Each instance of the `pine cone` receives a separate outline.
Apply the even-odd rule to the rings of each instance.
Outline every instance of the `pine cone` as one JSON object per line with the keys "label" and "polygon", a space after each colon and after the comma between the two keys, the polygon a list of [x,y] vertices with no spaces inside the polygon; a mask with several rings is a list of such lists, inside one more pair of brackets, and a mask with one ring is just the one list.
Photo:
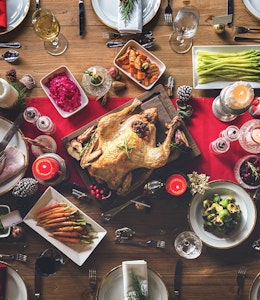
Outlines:
{"label": "pine cone", "polygon": [[17,80],[16,70],[14,69],[12,69],[6,72],[6,77],[8,81],[12,82],[16,82]]}
{"label": "pine cone", "polygon": [[13,189],[12,193],[14,196],[21,197],[25,197],[32,196],[38,189],[38,181],[33,178],[22,178],[18,183]]}
{"label": "pine cone", "polygon": [[183,85],[184,86],[179,86],[177,90],[177,94],[179,98],[179,100],[184,102],[189,100],[191,96],[192,91],[192,87],[191,86]]}

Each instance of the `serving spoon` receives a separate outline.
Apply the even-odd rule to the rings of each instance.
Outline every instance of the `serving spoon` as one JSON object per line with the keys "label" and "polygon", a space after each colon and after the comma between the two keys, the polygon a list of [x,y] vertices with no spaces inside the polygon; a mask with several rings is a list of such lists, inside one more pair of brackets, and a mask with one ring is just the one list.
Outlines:
{"label": "serving spoon", "polygon": [[143,189],[143,193],[135,198],[130,200],[125,203],[101,214],[101,220],[104,224],[105,223],[109,222],[112,218],[131,204],[134,203],[145,206],[145,207],[149,207],[151,206],[144,203],[135,201],[143,197],[149,196],[153,198],[157,197],[161,191],[164,186],[164,183],[159,180],[152,180],[145,184],[145,185]]}
{"label": "serving spoon", "polygon": [[11,63],[15,61],[19,58],[19,52],[15,50],[9,50],[7,51],[3,54],[1,55],[1,59],[3,59],[8,62]]}

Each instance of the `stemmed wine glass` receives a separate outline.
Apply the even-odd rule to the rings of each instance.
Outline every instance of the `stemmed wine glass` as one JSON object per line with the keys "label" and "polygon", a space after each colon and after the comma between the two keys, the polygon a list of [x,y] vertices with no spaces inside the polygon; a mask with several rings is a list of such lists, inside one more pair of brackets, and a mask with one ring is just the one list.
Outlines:
{"label": "stemmed wine glass", "polygon": [[199,23],[200,14],[198,9],[192,5],[188,5],[181,8],[178,12],[174,20],[173,24],[174,32],[170,35],[169,39],[169,43],[171,47],[175,52],[180,53],[185,53],[189,51],[192,45],[192,37],[194,37],[198,29]]}
{"label": "stemmed wine glass", "polygon": [[32,18],[32,22],[34,29],[36,33],[44,42],[44,46],[47,52],[52,55],[60,55],[66,51],[68,44],[66,39],[60,32],[60,26],[59,22],[51,10],[47,9],[40,8],[34,12]]}

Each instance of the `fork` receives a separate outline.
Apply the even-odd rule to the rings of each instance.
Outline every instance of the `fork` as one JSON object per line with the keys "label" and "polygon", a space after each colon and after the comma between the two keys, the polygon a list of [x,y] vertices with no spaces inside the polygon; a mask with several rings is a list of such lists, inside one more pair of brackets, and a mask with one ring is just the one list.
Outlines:
{"label": "fork", "polygon": [[17,261],[26,262],[27,260],[27,255],[22,254],[18,253],[14,253],[16,254],[0,254],[0,259],[7,260],[13,260]]}
{"label": "fork", "polygon": [[246,272],[247,268],[245,266],[241,266],[238,271],[237,273],[237,277],[236,279],[238,288],[237,289],[237,294],[236,299],[239,299],[240,294],[241,290],[242,286],[243,288]]}
{"label": "fork", "polygon": [[92,299],[94,299],[94,296],[97,284],[97,277],[96,273],[97,275],[96,269],[89,269],[89,287],[90,285]]}
{"label": "fork", "polygon": [[166,23],[172,23],[173,19],[172,12],[173,14],[172,9],[170,5],[170,0],[168,0],[168,4],[165,9],[164,18]]}
{"label": "fork", "polygon": [[117,236],[115,239],[115,243],[120,244],[127,244],[137,246],[146,247],[161,248],[161,249],[165,248],[166,243],[164,242],[166,241],[158,240],[154,240],[142,241],[138,241],[123,239],[121,237]]}

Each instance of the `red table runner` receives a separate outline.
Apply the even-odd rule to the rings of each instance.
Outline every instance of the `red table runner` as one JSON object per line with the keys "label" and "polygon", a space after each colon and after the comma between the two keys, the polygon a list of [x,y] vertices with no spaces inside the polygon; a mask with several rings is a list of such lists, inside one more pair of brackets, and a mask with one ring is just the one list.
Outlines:
{"label": "red table runner", "polygon": [[[232,124],[240,127],[243,123],[252,118],[248,112],[231,122],[227,123],[220,122],[213,114],[211,109],[213,99],[209,98],[197,98],[189,101],[193,108],[194,112],[190,121],[185,121],[186,125],[201,151],[201,155],[183,167],[183,171],[189,173],[196,171],[210,176],[210,180],[222,179],[235,181],[233,173],[234,166],[237,160],[248,153],[242,149],[238,141],[232,142],[229,151],[224,154],[216,155],[209,151],[209,144],[218,137],[220,132],[228,126]],[[90,98],[88,106],[71,117],[66,119],[61,117],[48,99],[49,98],[31,98],[27,100],[27,106],[33,106],[39,109],[42,115],[49,115],[56,125],[56,131],[53,136],[57,143],[58,147],[57,153],[67,161],[71,170],[71,174],[70,181],[77,183],[82,184],[81,178],[76,171],[72,172],[72,165],[68,155],[62,144],[61,139],[66,136],[104,114],[125,103],[131,98],[110,98],[106,106],[104,107],[94,99]],[[33,138],[41,134],[34,125],[25,122],[22,129],[25,136]],[[175,100],[173,99],[173,103],[175,106]],[[31,154],[31,160],[33,159]]]}

